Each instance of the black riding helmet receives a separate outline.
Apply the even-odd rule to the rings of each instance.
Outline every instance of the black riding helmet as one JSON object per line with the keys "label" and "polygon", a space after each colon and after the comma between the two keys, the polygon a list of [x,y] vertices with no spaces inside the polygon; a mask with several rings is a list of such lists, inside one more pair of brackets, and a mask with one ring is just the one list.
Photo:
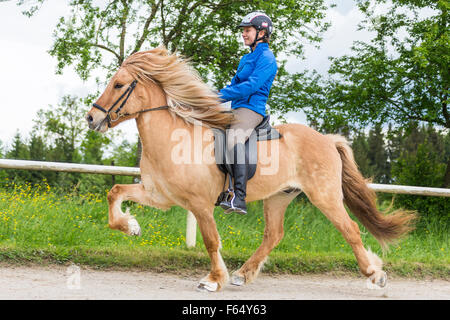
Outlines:
{"label": "black riding helmet", "polygon": [[[244,17],[242,21],[238,27],[241,27],[252,26],[257,30],[257,34],[253,43],[249,46],[252,47],[255,45],[257,41],[262,40],[266,38],[269,38],[273,30],[273,25],[271,19],[265,14],[261,12],[252,12]],[[259,38],[258,37],[258,32],[262,30],[265,29],[266,33],[263,37]]]}

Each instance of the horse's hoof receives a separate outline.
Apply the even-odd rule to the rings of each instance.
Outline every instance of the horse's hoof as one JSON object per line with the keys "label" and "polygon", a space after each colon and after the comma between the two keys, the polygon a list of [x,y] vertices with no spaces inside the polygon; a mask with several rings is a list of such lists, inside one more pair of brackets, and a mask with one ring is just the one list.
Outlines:
{"label": "horse's hoof", "polygon": [[386,286],[387,280],[387,276],[386,272],[382,271],[378,274],[375,274],[371,276],[367,279],[367,287],[370,289],[380,289]]}
{"label": "horse's hoof", "polygon": [[376,283],[378,286],[382,288],[386,286],[387,280],[387,276],[386,272],[383,271],[382,274]]}
{"label": "horse's hoof", "polygon": [[241,286],[245,284],[245,278],[242,276],[235,274],[233,274],[231,278],[231,284],[238,286]]}
{"label": "horse's hoof", "polygon": [[130,218],[128,221],[128,234],[134,236],[141,236],[141,229],[139,225],[139,224],[135,218]]}
{"label": "horse's hoof", "polygon": [[213,292],[217,291],[218,287],[218,285],[219,284],[215,283],[204,281],[205,282],[200,282],[198,286],[197,287],[197,291],[202,292]]}

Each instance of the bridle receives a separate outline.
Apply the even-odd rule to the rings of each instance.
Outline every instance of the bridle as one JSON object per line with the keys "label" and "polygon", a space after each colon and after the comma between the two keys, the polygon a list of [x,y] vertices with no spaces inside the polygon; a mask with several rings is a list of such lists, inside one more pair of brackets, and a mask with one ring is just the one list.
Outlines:
{"label": "bridle", "polygon": [[[101,125],[105,120],[108,122],[108,126],[110,129],[111,124],[119,120],[120,118],[128,116],[142,113],[152,111],[162,110],[166,110],[170,107],[166,106],[168,105],[155,108],[150,108],[141,110],[131,114],[129,113],[119,113],[124,106],[131,94],[135,88],[138,80],[134,80],[121,96],[115,101],[111,107],[107,110],[94,102],[93,107],[105,113],[106,115],[105,119],[99,124]],[[114,112],[113,108],[125,97],[120,106]],[[111,112],[113,112],[116,114],[116,119],[113,120],[110,116]]]}

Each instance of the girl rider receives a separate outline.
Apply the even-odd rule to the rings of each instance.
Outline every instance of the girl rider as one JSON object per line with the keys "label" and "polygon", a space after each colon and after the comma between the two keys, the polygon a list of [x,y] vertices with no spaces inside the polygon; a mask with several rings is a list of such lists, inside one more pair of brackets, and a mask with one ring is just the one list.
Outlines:
{"label": "girl rider", "polygon": [[245,45],[250,47],[251,52],[242,56],[236,74],[231,81],[231,84],[219,91],[219,96],[224,102],[231,101],[231,107],[237,121],[233,123],[227,131],[228,163],[232,163],[234,182],[234,198],[230,201],[224,201],[219,204],[227,213],[236,212],[240,214],[246,214],[247,210],[245,201],[248,166],[245,161],[245,143],[253,130],[263,119],[266,115],[266,104],[273,81],[277,72],[277,65],[274,54],[269,48],[269,41],[273,28],[271,19],[262,12],[253,12],[244,17],[240,25],[242,29],[242,35]]}

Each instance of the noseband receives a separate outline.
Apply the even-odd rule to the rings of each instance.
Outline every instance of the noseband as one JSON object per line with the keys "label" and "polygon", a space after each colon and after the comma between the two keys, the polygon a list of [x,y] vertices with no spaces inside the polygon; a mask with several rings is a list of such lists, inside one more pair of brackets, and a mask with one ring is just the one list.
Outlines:
{"label": "noseband", "polygon": [[[164,110],[170,108],[167,106],[163,106],[155,108],[144,109],[136,112],[132,114],[126,113],[118,114],[124,106],[137,84],[137,80],[134,80],[122,95],[115,101],[111,107],[107,110],[94,102],[93,107],[105,113],[106,115],[105,119],[102,122],[106,120],[108,123],[108,127],[111,127],[111,124],[117,121],[121,118],[127,116],[138,114],[150,111]],[[111,110],[125,97],[118,109],[114,111]],[[112,120],[110,116],[111,112],[114,112],[116,115],[116,119]]]}

